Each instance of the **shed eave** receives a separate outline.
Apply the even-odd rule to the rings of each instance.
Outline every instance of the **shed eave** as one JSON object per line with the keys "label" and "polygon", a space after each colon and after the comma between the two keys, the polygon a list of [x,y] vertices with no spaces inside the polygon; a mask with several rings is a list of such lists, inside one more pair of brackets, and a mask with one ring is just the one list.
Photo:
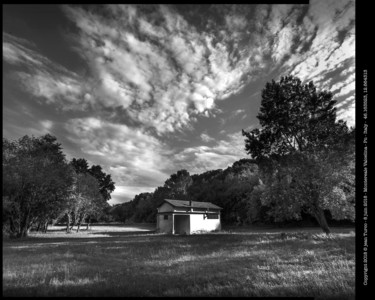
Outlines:
{"label": "shed eave", "polygon": [[167,211],[165,212],[157,212],[157,215],[172,214],[185,214],[183,215],[192,214],[216,214],[219,212],[210,211],[212,212],[200,211],[201,212],[195,211],[185,211],[187,212],[181,211]]}
{"label": "shed eave", "polygon": [[168,199],[164,199],[164,201],[159,207],[163,205],[165,203],[167,203],[176,208],[186,208],[207,209],[211,209],[222,210],[223,208],[216,205],[212,203],[208,202],[199,202],[195,201],[198,203],[207,203],[215,207],[201,206],[197,206],[185,204],[183,205],[179,205],[172,202],[170,201],[179,201],[190,202],[186,200],[178,200]]}

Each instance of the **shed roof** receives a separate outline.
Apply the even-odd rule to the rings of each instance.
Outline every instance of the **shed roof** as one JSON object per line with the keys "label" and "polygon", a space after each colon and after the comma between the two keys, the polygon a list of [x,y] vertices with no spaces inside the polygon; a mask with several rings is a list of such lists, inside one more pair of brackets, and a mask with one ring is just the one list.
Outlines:
{"label": "shed roof", "polygon": [[188,208],[192,207],[193,208],[207,208],[218,209],[222,209],[222,208],[210,202],[200,202],[192,201],[192,205],[190,207],[190,201],[182,200],[178,200],[164,199],[165,201],[175,207],[179,207]]}

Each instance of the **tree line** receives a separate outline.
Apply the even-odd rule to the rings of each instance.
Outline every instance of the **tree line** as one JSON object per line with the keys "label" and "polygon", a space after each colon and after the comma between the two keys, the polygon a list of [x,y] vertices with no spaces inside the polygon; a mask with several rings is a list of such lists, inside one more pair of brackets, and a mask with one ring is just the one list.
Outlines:
{"label": "tree line", "polygon": [[114,206],[109,210],[116,221],[155,222],[157,208],[165,198],[211,202],[222,207],[222,222],[229,224],[278,223],[309,218],[313,218],[326,234],[331,233],[327,220],[342,220],[355,221],[355,128],[348,128],[346,122],[337,119],[335,104],[332,93],[328,91],[318,91],[312,81],[304,85],[299,78],[292,76],[284,76],[280,80],[267,83],[261,94],[262,99],[258,119],[261,126],[250,131],[242,130],[246,154],[251,155],[251,159],[241,159],[228,168],[208,171],[201,174],[190,175],[187,170],[181,170],[174,174],[152,193],[140,193],[132,201]]}
{"label": "tree line", "polygon": [[166,198],[210,202],[222,207],[222,222],[227,224],[282,223],[311,218],[328,234],[330,220],[342,220],[355,221],[355,129],[347,126],[346,122],[337,119],[334,96],[328,91],[318,91],[312,81],[304,85],[298,77],[286,76],[277,81],[268,82],[262,91],[260,112],[257,117],[261,126],[250,131],[242,130],[245,152],[252,158],[239,160],[229,167],[192,175],[186,170],[179,170],[151,193],[140,193],[131,201],[111,207],[107,202],[115,187],[110,175],[104,173],[100,165],[89,166],[84,158],[67,160],[57,139],[49,134],[39,137],[25,136],[13,142],[3,138],[3,227],[11,236],[24,237],[33,228],[46,231],[48,224],[59,220],[67,224],[66,231],[70,232],[75,225],[79,231],[81,223],[101,218],[107,221],[155,222],[158,207]]}
{"label": "tree line", "polygon": [[49,223],[65,219],[68,233],[76,224],[78,232],[83,221],[89,223],[92,218],[98,218],[110,205],[106,202],[111,198],[110,194],[114,191],[115,187],[110,175],[105,173],[99,165],[88,166],[88,162],[83,158],[67,161],[60,144],[54,136],[47,134],[41,137],[25,136],[13,141],[3,138],[3,232],[13,237],[26,237],[31,229],[46,231]]}

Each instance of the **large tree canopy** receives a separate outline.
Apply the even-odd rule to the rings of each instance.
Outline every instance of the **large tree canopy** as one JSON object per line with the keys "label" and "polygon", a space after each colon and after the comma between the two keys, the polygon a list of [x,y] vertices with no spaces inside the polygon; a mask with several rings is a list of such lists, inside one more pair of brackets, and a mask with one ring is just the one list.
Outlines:
{"label": "large tree canopy", "polygon": [[110,175],[103,172],[99,165],[95,165],[89,168],[86,159],[74,159],[68,164],[63,153],[61,145],[54,136],[47,134],[41,137],[25,136],[15,141],[3,140],[3,230],[13,237],[26,237],[30,229],[35,228],[39,230],[42,226],[45,231],[49,222],[59,219],[64,215],[68,215],[68,228],[69,230],[70,216],[74,216],[75,222],[79,225],[86,218],[98,217],[109,205],[107,201],[115,187]]}
{"label": "large tree canopy", "polygon": [[73,158],[70,163],[75,170],[77,174],[83,173],[83,174],[87,173],[91,175],[97,179],[99,186],[99,190],[106,202],[111,199],[111,194],[115,189],[115,184],[112,180],[111,175],[105,173],[100,165],[94,165],[89,168],[87,160],[83,158],[78,158],[80,159]]}
{"label": "large tree canopy", "polygon": [[266,170],[266,188],[263,197],[264,204],[274,207],[271,211],[277,219],[298,218],[303,210],[314,216],[324,231],[329,234],[329,228],[324,215],[324,209],[329,209],[333,217],[339,218],[354,218],[354,169],[353,165],[354,141],[354,129],[349,129],[344,121],[337,121],[335,103],[332,93],[325,91],[318,91],[313,83],[303,84],[300,79],[292,76],[281,77],[280,82],[267,83],[262,92],[262,99],[260,111],[258,117],[261,127],[248,132],[242,131],[245,137],[245,150]]}
{"label": "large tree canopy", "polygon": [[48,218],[56,217],[65,207],[66,201],[72,189],[72,170],[69,166],[66,161],[60,145],[53,136],[48,134],[38,138],[34,137],[25,136],[15,141],[9,141],[3,138],[3,209],[10,224],[11,235],[15,235],[21,237],[26,236],[32,225]]}
{"label": "large tree canopy", "polygon": [[308,153],[313,155],[318,152],[329,150],[337,150],[345,148],[350,139],[349,130],[344,121],[336,121],[336,109],[333,105],[337,102],[333,99],[333,94],[327,91],[318,91],[313,83],[302,84],[300,79],[292,76],[281,77],[279,82],[272,81],[271,83],[267,83],[262,92],[262,99],[260,112],[257,116],[261,125],[261,129],[255,129],[249,132],[242,131],[244,136],[246,136],[245,149],[254,159],[268,157],[275,155],[284,155],[294,153]]}
{"label": "large tree canopy", "polygon": [[105,200],[107,201],[111,199],[111,195],[110,195],[115,189],[115,182],[113,182],[110,174],[106,174],[106,173],[102,171],[102,167],[99,165],[93,165],[88,171],[91,175],[97,179],[99,183],[99,190]]}
{"label": "large tree canopy", "polygon": [[170,190],[170,195],[169,197],[173,199],[187,199],[187,191],[188,187],[192,184],[192,180],[190,176],[189,172],[183,169],[184,170],[180,170],[176,173],[171,175],[165,182],[164,187]]}

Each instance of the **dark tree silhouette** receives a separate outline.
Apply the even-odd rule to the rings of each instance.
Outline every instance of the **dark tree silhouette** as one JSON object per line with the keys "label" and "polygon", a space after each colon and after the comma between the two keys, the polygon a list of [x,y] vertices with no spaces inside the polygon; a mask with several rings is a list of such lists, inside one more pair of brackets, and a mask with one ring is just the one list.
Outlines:
{"label": "dark tree silhouette", "polygon": [[[264,202],[273,207],[272,212],[276,218],[283,219],[291,218],[300,216],[301,211],[306,211],[315,217],[324,232],[329,234],[330,230],[325,217],[324,210],[329,208],[337,218],[349,217],[354,219],[354,170],[353,166],[354,142],[354,129],[349,129],[343,120],[336,121],[336,108],[332,93],[325,91],[318,91],[313,83],[303,84],[299,78],[291,76],[281,77],[280,82],[267,83],[262,92],[262,99],[260,111],[258,117],[261,127],[248,132],[242,131],[245,138],[245,150],[266,170],[266,189],[263,197]],[[339,213],[340,210],[348,213]]]}
{"label": "dark tree silhouette", "polygon": [[26,237],[32,225],[43,223],[55,217],[65,209],[66,201],[71,191],[73,182],[72,177],[72,171],[65,159],[61,146],[54,136],[47,134],[38,138],[34,137],[25,136],[15,141],[9,141],[3,138],[3,209],[10,223],[11,236]]}

